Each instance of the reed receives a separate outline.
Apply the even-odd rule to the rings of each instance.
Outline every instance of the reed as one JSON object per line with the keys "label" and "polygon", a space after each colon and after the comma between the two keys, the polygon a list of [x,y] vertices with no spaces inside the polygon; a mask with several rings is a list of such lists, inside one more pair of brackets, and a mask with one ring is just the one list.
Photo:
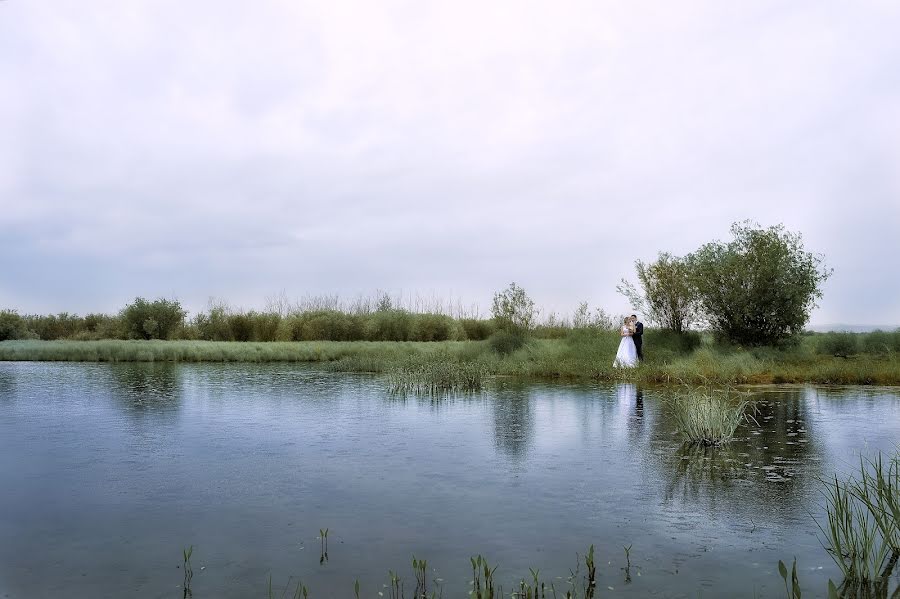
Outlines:
{"label": "reed", "polygon": [[705,446],[716,446],[730,441],[739,425],[746,420],[749,403],[745,397],[731,390],[694,389],[676,394],[671,404],[672,412],[676,426],[687,443]]}
{"label": "reed", "polygon": [[408,393],[434,395],[445,393],[468,392],[481,391],[489,375],[488,368],[481,362],[460,363],[449,361],[446,356],[437,356],[423,361],[415,360],[392,369],[387,374],[389,388],[392,393]]}
{"label": "reed", "polygon": [[859,475],[842,480],[835,475],[834,480],[824,481],[825,522],[816,522],[825,539],[824,546],[843,574],[844,580],[841,586],[841,596],[887,596],[891,576],[900,556],[900,451],[885,463],[880,453],[876,459],[861,459]]}

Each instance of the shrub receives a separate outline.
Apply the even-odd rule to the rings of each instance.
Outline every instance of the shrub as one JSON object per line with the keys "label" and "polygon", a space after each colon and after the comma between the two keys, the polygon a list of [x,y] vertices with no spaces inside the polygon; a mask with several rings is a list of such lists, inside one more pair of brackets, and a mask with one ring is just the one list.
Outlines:
{"label": "shrub", "polygon": [[260,341],[268,342],[277,340],[278,331],[281,319],[281,317],[278,313],[270,312],[262,313],[251,313],[251,318],[253,325],[253,340]]}
{"label": "shrub", "polygon": [[238,313],[228,315],[227,320],[228,328],[230,329],[232,338],[236,341],[243,342],[253,341],[253,329],[252,314]]}
{"label": "shrub", "polygon": [[177,300],[168,300],[161,298],[151,302],[139,297],[135,301],[124,308],[120,314],[128,337],[139,339],[169,339],[175,331],[183,326],[186,313]]}
{"label": "shrub", "polygon": [[465,318],[457,321],[461,326],[465,334],[465,338],[469,340],[486,340],[495,332],[496,328],[495,323],[489,320],[476,319],[472,318]]}
{"label": "shrub", "polygon": [[292,327],[293,333],[292,340],[328,340],[337,341],[360,340],[364,338],[364,330],[359,317],[336,310],[329,309],[299,313],[292,316]]}
{"label": "shrub", "polygon": [[661,350],[668,350],[676,354],[688,354],[700,347],[702,340],[700,333],[695,331],[687,331],[680,333],[667,329],[647,329],[644,335],[644,343],[647,350],[652,353]]}
{"label": "shrub", "polygon": [[369,316],[365,325],[365,339],[373,341],[407,341],[411,339],[412,323],[412,314],[402,310],[379,310]]}
{"label": "shrub", "polygon": [[76,315],[71,315],[67,313],[61,313],[57,315],[29,315],[24,317],[26,327],[32,331],[42,340],[51,340],[71,338],[80,332],[86,330],[85,321]]}
{"label": "shrub", "polygon": [[194,320],[194,325],[198,330],[200,339],[211,341],[230,341],[234,340],[233,335],[228,318],[228,312],[226,307],[219,305],[211,307],[208,314],[198,314]]}
{"label": "shrub", "polygon": [[880,355],[886,355],[892,353],[900,353],[900,330],[892,332],[888,332],[877,330],[861,336],[861,344],[864,351],[868,353]]}
{"label": "shrub", "polygon": [[492,315],[498,329],[510,331],[528,332],[532,329],[537,312],[533,301],[522,288],[513,281],[508,288],[494,295],[492,306]]}
{"label": "shrub", "polygon": [[496,352],[502,355],[508,355],[523,347],[527,342],[527,337],[521,331],[499,330],[488,339],[489,346]]}
{"label": "shrub", "polygon": [[818,353],[838,357],[848,357],[857,354],[859,349],[859,340],[856,334],[844,332],[831,332],[822,334],[818,341],[817,348]]}
{"label": "shrub", "polygon": [[455,331],[454,320],[448,316],[439,314],[425,313],[423,314],[415,314],[412,333],[412,340],[419,341],[444,341],[452,339]]}
{"label": "shrub", "polygon": [[35,336],[26,328],[24,320],[16,311],[10,310],[0,311],[0,341],[27,339]]}

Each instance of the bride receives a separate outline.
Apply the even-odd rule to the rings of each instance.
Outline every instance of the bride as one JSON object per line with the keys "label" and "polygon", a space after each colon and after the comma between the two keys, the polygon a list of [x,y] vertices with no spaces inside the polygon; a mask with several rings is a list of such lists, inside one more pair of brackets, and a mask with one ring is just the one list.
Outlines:
{"label": "bride", "polygon": [[638,360],[636,347],[632,336],[634,333],[634,327],[632,318],[626,317],[620,331],[621,337],[620,343],[613,366],[619,368],[632,368],[637,366]]}

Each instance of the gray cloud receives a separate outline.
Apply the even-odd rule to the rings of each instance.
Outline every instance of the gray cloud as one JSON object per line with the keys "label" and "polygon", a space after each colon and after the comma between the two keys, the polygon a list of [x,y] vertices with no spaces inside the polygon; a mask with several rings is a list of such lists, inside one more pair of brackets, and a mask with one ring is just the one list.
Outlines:
{"label": "gray cloud", "polygon": [[0,5],[0,304],[26,311],[114,310],[136,295],[176,295],[196,310],[213,294],[250,307],[282,288],[291,296],[334,292],[351,295],[380,288],[452,295],[487,306],[491,292],[515,278],[547,309],[570,311],[582,298],[617,312],[629,309],[613,289],[635,260],[652,258],[658,251],[688,252],[709,239],[726,237],[730,222],[749,218],[802,232],[809,248],[824,253],[835,270],[815,322],[900,323],[895,256],[900,255],[900,50],[900,8],[889,2],[648,3],[584,2],[263,2],[56,2],[52,6],[11,0]]}

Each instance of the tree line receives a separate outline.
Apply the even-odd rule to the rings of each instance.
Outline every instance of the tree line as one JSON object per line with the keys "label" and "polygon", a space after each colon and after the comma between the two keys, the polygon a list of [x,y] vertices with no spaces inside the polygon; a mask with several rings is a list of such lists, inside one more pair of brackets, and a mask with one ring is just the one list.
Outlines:
{"label": "tree line", "polygon": [[[499,353],[509,353],[523,346],[530,337],[560,338],[579,332],[616,329],[618,322],[602,309],[591,310],[584,301],[569,321],[551,314],[539,323],[539,311],[524,289],[514,282],[494,295],[489,319],[457,317],[431,312],[417,312],[402,308],[384,294],[369,302],[343,309],[330,300],[310,309],[251,311],[236,311],[219,302],[190,320],[178,300],[137,298],[115,315],[97,314],[20,315],[12,310],[0,311],[0,339],[189,339],[219,341],[308,341],[313,340],[432,341],[489,339]],[[695,329],[708,329],[727,342],[748,346],[781,345],[801,334],[831,272],[821,255],[806,252],[799,234],[786,231],[782,224],[767,228],[746,221],[731,226],[732,240],[709,242],[683,258],[662,252],[654,262],[635,262],[638,285],[625,280],[617,288],[648,323],[682,336]]]}

